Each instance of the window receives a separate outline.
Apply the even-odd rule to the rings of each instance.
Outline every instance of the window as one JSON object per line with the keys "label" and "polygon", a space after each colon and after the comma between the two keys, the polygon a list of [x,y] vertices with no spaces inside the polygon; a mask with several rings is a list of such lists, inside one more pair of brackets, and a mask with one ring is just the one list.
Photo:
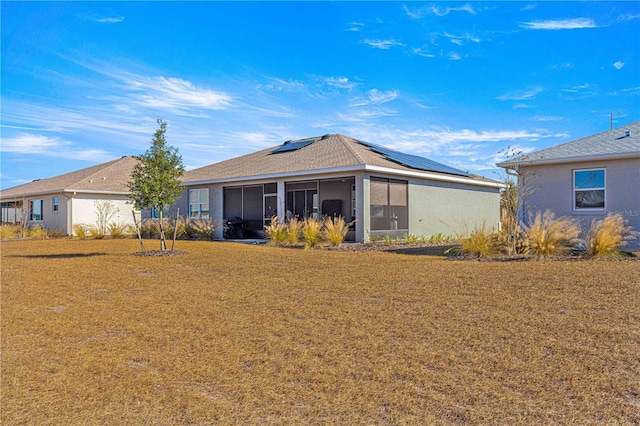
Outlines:
{"label": "window", "polygon": [[57,197],[53,197],[52,202],[53,208],[53,212],[58,212],[59,210],[59,198]]}
{"label": "window", "polygon": [[605,169],[593,169],[591,170],[574,170],[573,189],[574,187],[574,210],[584,210],[605,209]]}
{"label": "window", "polygon": [[43,221],[43,200],[42,199],[38,200],[29,200],[29,221]]}
{"label": "window", "polygon": [[209,188],[202,188],[200,189],[193,189],[189,190],[189,217],[193,219],[202,218],[209,218]]}
{"label": "window", "polygon": [[[151,210],[151,217],[155,219],[159,219],[160,217],[160,209],[153,207]],[[168,218],[169,216],[169,207],[165,206],[162,210],[162,217],[164,218]]]}
{"label": "window", "polygon": [[376,178],[372,177],[370,183],[370,209],[371,231],[384,230],[404,230],[408,229],[408,199],[407,194],[408,182],[399,180]]}

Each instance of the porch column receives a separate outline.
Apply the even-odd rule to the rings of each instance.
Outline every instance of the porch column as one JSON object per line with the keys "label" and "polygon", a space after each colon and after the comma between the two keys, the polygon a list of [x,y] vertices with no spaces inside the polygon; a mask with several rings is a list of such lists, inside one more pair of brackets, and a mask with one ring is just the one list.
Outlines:
{"label": "porch column", "polygon": [[356,242],[365,242],[369,240],[369,236],[366,231],[370,229],[370,217],[369,194],[369,180],[368,175],[362,174],[356,174],[355,179],[356,216],[356,222],[355,226],[356,234]]}
{"label": "porch column", "polygon": [[279,220],[282,221],[285,219],[286,213],[285,209],[286,207],[285,203],[286,199],[285,180],[277,180],[277,215]]}

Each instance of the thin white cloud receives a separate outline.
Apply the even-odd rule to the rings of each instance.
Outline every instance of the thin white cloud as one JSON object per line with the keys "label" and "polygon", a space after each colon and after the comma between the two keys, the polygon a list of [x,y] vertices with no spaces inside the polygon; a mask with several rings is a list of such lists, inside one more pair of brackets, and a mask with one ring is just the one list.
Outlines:
{"label": "thin white cloud", "polygon": [[470,41],[476,43],[480,43],[481,39],[477,37],[470,34],[454,35],[447,32],[446,31],[443,35],[447,38],[453,43],[458,45],[462,45],[464,41]]}
{"label": "thin white cloud", "polygon": [[621,61],[616,61],[613,65],[614,68],[618,70],[622,69],[624,67],[625,63]]}
{"label": "thin white cloud", "polygon": [[190,82],[179,78],[169,78],[160,76],[153,78],[146,78],[144,77],[129,81],[129,88],[134,93],[140,93],[137,99],[139,104],[147,107],[158,108],[169,108],[181,110],[194,108],[216,110],[225,109],[231,102],[231,97],[225,93],[197,87]]}
{"label": "thin white cloud", "polygon": [[623,15],[619,15],[617,19],[619,22],[635,20],[636,19],[640,19],[640,14],[621,14]]}
{"label": "thin white cloud", "polygon": [[536,116],[532,118],[534,119],[534,120],[542,122],[552,122],[559,121],[563,120],[563,117],[555,116]]}
{"label": "thin white cloud", "polygon": [[428,53],[425,49],[421,48],[413,48],[412,50],[414,54],[418,56],[430,58],[435,58],[433,57],[437,56],[431,53]]}
{"label": "thin white cloud", "polygon": [[522,103],[517,103],[512,106],[512,109],[516,110],[521,109],[535,108],[533,106],[528,104]]}
{"label": "thin white cloud", "polygon": [[442,7],[434,5],[429,8],[430,12],[440,17],[445,16],[452,12],[466,12],[471,14],[475,14],[477,13],[473,7],[469,3],[459,7]]}
{"label": "thin white cloud", "polygon": [[332,87],[336,87],[336,88],[352,90],[357,86],[357,83],[348,79],[347,77],[329,77],[325,79],[326,84]]}
{"label": "thin white cloud", "polygon": [[380,91],[377,89],[373,89],[368,92],[368,97],[371,103],[379,104],[388,102],[393,100],[398,97],[398,90]]}
{"label": "thin white cloud", "polygon": [[535,4],[528,4],[526,5],[519,10],[523,11],[527,11],[535,9],[538,6]]}
{"label": "thin white cloud", "polygon": [[363,23],[357,22],[352,22],[348,24],[350,26],[344,31],[355,32],[359,32],[364,25]]}
{"label": "thin white cloud", "polygon": [[117,17],[112,17],[102,18],[96,19],[96,22],[103,23],[110,23],[110,24],[123,22],[125,19],[125,17],[123,16],[115,16]]}
{"label": "thin white cloud", "polygon": [[450,52],[448,55],[449,59],[452,60],[461,60],[462,58],[462,57],[459,53],[455,52]]}
{"label": "thin white cloud", "polygon": [[71,142],[55,137],[49,137],[41,135],[23,133],[13,137],[3,138],[0,148],[2,152],[19,154],[24,155],[41,155],[53,157],[80,160],[105,161],[111,157],[107,152],[101,149],[82,149],[74,148]]}
{"label": "thin white cloud", "polygon": [[544,88],[538,87],[531,89],[527,90],[510,92],[503,95],[497,97],[497,99],[502,100],[508,100],[519,101],[532,99],[538,94],[543,91]]}
{"label": "thin white cloud", "polygon": [[404,44],[393,39],[389,39],[385,40],[381,39],[366,39],[361,42],[372,47],[383,50],[387,50],[393,47],[400,46],[405,46]]}
{"label": "thin white cloud", "polygon": [[585,84],[580,85],[569,87],[571,88],[560,89],[564,92],[575,93],[582,91],[589,88],[591,86],[587,83]]}
{"label": "thin white cloud", "polygon": [[569,63],[562,63],[558,64],[554,64],[550,66],[551,69],[568,69],[573,68],[573,64]]}
{"label": "thin white cloud", "polygon": [[553,20],[549,20],[526,22],[521,23],[520,27],[525,29],[540,30],[563,30],[572,29],[593,28],[597,27],[592,18],[573,18],[571,19]]}

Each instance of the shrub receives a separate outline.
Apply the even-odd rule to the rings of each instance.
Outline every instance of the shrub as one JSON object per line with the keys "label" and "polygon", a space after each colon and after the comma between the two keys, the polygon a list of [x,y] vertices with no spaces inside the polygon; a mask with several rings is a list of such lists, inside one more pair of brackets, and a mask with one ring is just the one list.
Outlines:
{"label": "shrub", "polygon": [[592,221],[591,226],[585,237],[586,249],[586,254],[590,256],[598,258],[609,257],[616,257],[620,255],[620,248],[626,244],[628,240],[635,238],[631,227],[625,225],[625,220],[620,214],[611,215],[600,221]]}
{"label": "shrub", "polygon": [[42,239],[46,239],[47,237],[47,229],[39,225],[37,225],[33,227],[28,229],[27,232],[26,236],[31,238]]}
{"label": "shrub", "polygon": [[4,240],[7,239],[13,239],[17,238],[20,234],[20,225],[14,224],[0,224],[0,239]]}
{"label": "shrub", "polygon": [[265,235],[269,245],[281,245],[287,240],[288,236],[287,228],[285,224],[281,223],[276,216],[273,216],[269,225],[265,227]]}
{"label": "shrub", "polygon": [[74,224],[72,230],[73,228],[73,235],[78,238],[80,239],[84,239],[88,238],[89,235],[88,230],[88,226],[84,224]]}
{"label": "shrub", "polygon": [[489,230],[485,222],[483,222],[481,226],[474,228],[468,236],[459,235],[458,237],[461,251],[464,253],[475,257],[484,258],[497,254],[500,250],[500,242],[499,238],[493,230]]}
{"label": "shrub", "polygon": [[322,237],[333,246],[340,246],[343,242],[348,232],[349,225],[345,223],[345,219],[341,216],[336,217],[325,220],[324,225],[322,232]]}
{"label": "shrub", "polygon": [[47,235],[50,237],[60,237],[65,235],[63,231],[59,229],[53,228],[47,230]]}
{"label": "shrub", "polygon": [[[201,219],[194,219],[190,221],[190,226],[195,232],[200,240],[213,240],[214,236],[215,228],[211,219],[209,218],[203,218]],[[165,235],[172,235],[172,233]]]}
{"label": "shrub", "polygon": [[174,222],[174,228],[176,231],[176,238],[186,237],[188,239],[194,238],[198,235],[191,225],[191,221],[180,216]]}
{"label": "shrub", "polygon": [[303,226],[303,222],[299,221],[296,217],[290,219],[286,227],[286,240],[291,244],[296,244],[298,243]]}
{"label": "shrub", "polygon": [[413,244],[419,242],[420,240],[420,239],[417,235],[413,234],[405,234],[404,237],[404,242],[409,244]]}
{"label": "shrub", "polygon": [[552,256],[567,254],[579,240],[580,230],[577,220],[565,217],[557,218],[551,211],[547,210],[543,214],[537,213],[532,224],[524,229],[528,245],[528,252],[539,259]]}
{"label": "shrub", "polygon": [[316,247],[320,243],[321,230],[322,226],[320,222],[312,218],[306,218],[304,222],[302,230],[302,235],[304,242],[304,248],[308,249]]}
{"label": "shrub", "polygon": [[89,238],[98,239],[102,239],[106,236],[105,235],[99,227],[95,225],[88,225],[87,228],[87,233],[89,237]]}
{"label": "shrub", "polygon": [[126,224],[121,222],[113,222],[108,224],[107,229],[108,233],[112,238],[116,238],[118,239],[131,237],[135,233],[135,229],[130,224]]}

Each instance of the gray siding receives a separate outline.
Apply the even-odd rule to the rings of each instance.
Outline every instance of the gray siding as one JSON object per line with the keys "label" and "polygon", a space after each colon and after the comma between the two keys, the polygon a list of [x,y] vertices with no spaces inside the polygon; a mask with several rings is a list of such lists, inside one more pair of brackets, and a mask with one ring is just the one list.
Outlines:
{"label": "gray siding", "polygon": [[[619,160],[596,161],[534,166],[525,168],[528,176],[536,176],[531,180],[533,192],[527,200],[525,213],[522,218],[526,223],[531,215],[538,211],[543,212],[548,209],[554,212],[556,216],[567,216],[574,217],[580,220],[583,229],[588,229],[593,219],[601,220],[608,214],[620,214],[627,220],[627,224],[633,227],[635,231],[640,232],[640,159],[622,159]],[[579,169],[595,169],[602,168],[606,169],[605,204],[605,209],[600,211],[575,211],[573,203],[573,171]],[[633,248],[639,248],[637,242]]]}

